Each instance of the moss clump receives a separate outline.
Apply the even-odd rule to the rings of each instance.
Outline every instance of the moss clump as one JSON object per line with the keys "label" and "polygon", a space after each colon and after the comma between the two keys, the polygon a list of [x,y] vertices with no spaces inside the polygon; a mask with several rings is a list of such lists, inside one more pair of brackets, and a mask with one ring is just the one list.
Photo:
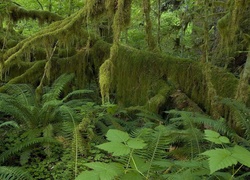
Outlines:
{"label": "moss clump", "polygon": [[166,104],[166,101],[171,93],[173,89],[173,86],[172,86],[165,81],[163,80],[159,80],[156,84],[155,91],[157,94],[153,96],[153,97],[149,99],[145,105],[146,109],[150,111],[155,113],[159,113],[160,108]]}
{"label": "moss clump", "polygon": [[99,80],[100,88],[102,99],[102,104],[109,102],[110,98],[109,99],[109,94],[112,81],[113,73],[113,64],[111,60],[109,59],[108,59],[101,65],[100,69]]}
{"label": "moss clump", "polygon": [[[117,5],[113,19],[113,24],[112,28],[114,33],[113,39],[113,43],[110,49],[110,55],[109,59],[104,62],[105,63],[101,65],[99,73],[99,80],[102,98],[102,102],[103,104],[107,102],[109,102],[109,92],[111,88],[111,84],[113,76],[113,64],[116,60],[118,58],[119,44],[119,43],[121,32],[128,24],[130,20],[130,18],[131,0],[126,1],[124,0],[120,0],[116,1]],[[106,7],[111,8],[108,12],[112,14],[113,14],[113,9],[112,5],[115,5],[109,1],[107,1],[106,6]]]}

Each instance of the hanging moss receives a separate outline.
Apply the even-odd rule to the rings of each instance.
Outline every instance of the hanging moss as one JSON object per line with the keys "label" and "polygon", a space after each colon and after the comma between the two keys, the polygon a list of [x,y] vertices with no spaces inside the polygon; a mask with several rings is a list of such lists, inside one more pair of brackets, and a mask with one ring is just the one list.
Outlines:
{"label": "hanging moss", "polygon": [[247,59],[245,64],[244,69],[241,75],[237,89],[235,96],[235,99],[245,104],[249,98],[249,93],[248,89],[250,76],[250,38],[249,40],[249,46],[248,50],[249,50],[247,57]]}
{"label": "hanging moss", "polygon": [[95,0],[87,0],[86,3],[85,7],[86,7],[87,16],[87,20],[93,19],[97,19],[104,14],[105,10],[105,1]]}
{"label": "hanging moss", "polygon": [[[131,6],[131,0],[127,1],[123,0],[118,0],[117,3],[117,8],[114,15],[113,24],[112,28],[114,33],[113,39],[113,43],[110,50],[110,58],[103,63],[100,68],[99,75],[99,79],[100,87],[102,98],[102,102],[103,104],[107,102],[109,102],[109,92],[111,88],[111,84],[113,76],[114,67],[113,66],[113,62],[117,59],[118,55],[119,43],[120,36],[122,29],[126,27],[128,25],[130,18],[130,14],[128,17],[128,10],[130,12]],[[108,8],[113,8],[109,6],[113,4],[111,2],[107,2]]]}
{"label": "hanging moss", "polygon": [[[34,35],[22,41],[14,47],[5,52],[1,60],[3,67],[2,73],[5,73],[21,61],[20,57],[26,53],[37,48],[46,46],[47,52],[47,61],[52,53],[51,52],[54,43],[58,41],[60,47],[67,49],[77,46],[76,55],[63,57],[53,56],[49,65],[51,70],[49,75],[52,81],[61,73],[70,72],[77,74],[76,81],[74,85],[84,87],[78,84],[85,84],[99,72],[99,82],[103,103],[110,101],[110,92],[115,92],[117,104],[124,106],[140,106],[156,112],[165,101],[171,91],[171,87],[173,86],[179,89],[198,104],[204,109],[209,111],[211,107],[211,103],[207,101],[209,89],[202,71],[202,64],[186,59],[176,58],[169,56],[163,56],[160,54],[141,51],[128,47],[119,44],[120,33],[128,24],[130,20],[130,7],[132,1],[118,0],[105,4],[104,1],[92,1],[88,0],[89,6],[81,10],[77,13],[61,21],[55,22]],[[91,34],[88,30],[80,29],[79,25],[82,21],[95,16],[95,14],[102,15],[102,13],[107,13],[108,10],[114,12],[113,22],[114,38],[114,43],[111,45],[104,42]],[[211,81],[219,97],[234,97],[238,80],[232,75],[221,69],[211,66]],[[22,65],[21,69],[9,83],[26,82],[38,82],[42,76],[46,61],[40,59],[26,69]],[[100,9],[98,9],[98,3],[102,3]],[[46,54],[43,50],[43,59]],[[105,9],[108,7],[113,9]]]}
{"label": "hanging moss", "polygon": [[45,61],[40,61],[35,63],[33,63],[35,64],[26,71],[20,75],[15,77],[8,81],[8,83],[4,85],[0,87],[0,92],[2,92],[4,91],[6,86],[5,85],[12,84],[25,83],[30,84],[28,83],[33,82],[33,84],[37,84],[38,83],[41,76],[43,72],[42,70],[45,64]]}
{"label": "hanging moss", "polygon": [[113,72],[113,64],[111,60],[109,59],[108,59],[101,65],[99,75],[99,80],[100,88],[102,99],[102,104],[109,102],[110,98],[109,96],[111,84],[112,82]]}
{"label": "hanging moss", "polygon": [[[235,57],[236,57],[238,52],[236,51],[244,51],[247,47],[242,44],[244,28],[243,30],[241,27],[241,23],[248,19],[249,13],[248,9],[250,6],[250,2],[246,1],[237,1],[232,0],[228,1],[228,7],[229,11],[220,19],[218,20],[217,25],[219,31],[220,37],[219,46],[217,51],[218,53],[218,57],[216,58],[223,59],[224,59],[225,68]],[[248,27],[247,25],[244,27]]]}
{"label": "hanging moss", "polygon": [[[41,46],[45,45],[49,47],[52,47],[56,39],[56,38],[61,39],[67,39],[67,37],[72,37],[68,39],[74,39],[74,36],[76,29],[74,26],[77,26],[81,20],[86,16],[84,16],[85,12],[85,8],[77,13],[73,16],[67,18],[63,21],[59,21],[52,24],[46,28],[45,28],[31,37],[25,39],[12,48],[7,51],[6,52],[3,57],[3,69],[2,74],[5,71],[14,64],[15,64],[19,56],[20,56],[30,49],[31,45],[32,47],[37,46]],[[48,41],[50,43],[45,43]]]}
{"label": "hanging moss", "polygon": [[113,17],[114,16],[116,7],[117,1],[113,0],[106,0],[105,3],[105,7],[108,13],[107,13],[109,17]]}

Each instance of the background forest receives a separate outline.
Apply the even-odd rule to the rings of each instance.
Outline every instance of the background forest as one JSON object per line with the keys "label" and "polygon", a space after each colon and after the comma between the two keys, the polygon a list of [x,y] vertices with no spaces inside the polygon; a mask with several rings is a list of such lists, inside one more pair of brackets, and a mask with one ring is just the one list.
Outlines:
{"label": "background forest", "polygon": [[107,180],[120,179],[124,180],[179,179],[250,179],[250,91],[249,87],[250,71],[250,0],[56,0],[0,0],[0,168],[0,180],[30,179],[47,180]]}

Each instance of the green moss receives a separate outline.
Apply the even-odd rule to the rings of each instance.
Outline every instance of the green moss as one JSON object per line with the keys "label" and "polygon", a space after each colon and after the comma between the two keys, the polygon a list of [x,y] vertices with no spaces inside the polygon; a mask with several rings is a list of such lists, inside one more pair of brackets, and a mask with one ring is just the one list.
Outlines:
{"label": "green moss", "polygon": [[155,81],[155,86],[153,86],[155,92],[152,93],[158,93],[155,95],[147,101],[145,105],[146,109],[150,111],[155,113],[159,113],[160,108],[165,104],[166,104],[166,101],[171,93],[174,87],[173,87],[165,81],[164,80],[160,80],[156,82]]}
{"label": "green moss", "polygon": [[111,60],[109,59],[108,59],[101,65],[100,69],[99,78],[100,89],[102,98],[102,104],[108,103],[110,99],[109,98],[110,89],[112,81],[113,73],[113,64]]}
{"label": "green moss", "polygon": [[28,19],[38,20],[40,25],[46,23],[44,22],[51,23],[55,21],[56,21],[64,19],[60,16],[51,12],[45,11],[30,10],[30,11],[24,9],[18,6],[13,5],[9,7],[8,6],[9,15],[10,13],[10,18],[15,22],[19,20],[30,20]]}
{"label": "green moss", "polygon": [[150,16],[151,8],[150,0],[143,0],[143,10],[145,18],[146,25],[145,28],[146,35],[146,39],[148,46],[149,50],[156,50],[156,44],[155,40],[153,36],[152,29],[152,24]]}
{"label": "green moss", "polygon": [[[219,45],[217,49],[217,53],[214,53],[214,60],[213,60],[215,64],[218,64],[217,60],[218,61],[226,67],[237,55],[238,50],[239,51],[243,51],[248,47],[243,42],[244,37],[243,36],[244,33],[248,33],[248,31],[243,28],[250,26],[246,24],[242,28],[242,22],[246,23],[249,15],[249,11],[248,10],[250,6],[250,5],[249,1],[234,1],[230,0],[229,2],[228,0],[228,5],[227,9],[229,10],[225,15],[218,20],[217,25],[219,32],[220,38]],[[223,62],[221,61],[223,58]]]}
{"label": "green moss", "polygon": [[[3,67],[2,73],[6,73],[7,70],[20,61],[20,57],[32,50],[36,51],[37,47],[51,47],[58,39],[60,47],[71,50],[70,47],[76,47],[77,37],[82,40],[78,44],[78,51],[67,54],[58,52],[58,57],[51,58],[51,71],[50,78],[52,80],[62,73],[71,72],[76,73],[76,83],[79,87],[83,87],[92,78],[96,78],[99,71],[99,82],[103,103],[108,102],[110,92],[115,92],[118,104],[125,106],[140,106],[156,112],[165,101],[171,89],[172,85],[180,90],[205,109],[209,110],[211,103],[207,100],[209,96],[207,82],[202,72],[203,66],[199,63],[191,60],[171,57],[149,52],[137,50],[129,47],[121,46],[119,43],[120,34],[123,29],[128,26],[130,19],[130,12],[131,0],[127,1],[123,0],[113,1],[97,1],[87,0],[88,5],[77,13],[61,21],[55,22],[34,35],[22,41],[14,47],[5,52],[1,59]],[[97,15],[101,16],[104,10],[113,16],[114,43],[112,46],[93,36],[86,30],[78,28],[82,21]],[[218,96],[223,97],[234,97],[238,81],[234,76],[219,68],[211,67],[211,81]],[[30,82],[39,81],[43,73],[45,61],[37,61],[33,66],[19,72],[15,76],[9,83]],[[45,58],[46,54],[44,50],[41,51],[41,59]],[[51,48],[47,48],[47,56],[50,55]],[[221,27],[223,30],[224,22],[221,22]],[[167,83],[173,83],[169,86]],[[97,3],[101,3],[99,7]]]}

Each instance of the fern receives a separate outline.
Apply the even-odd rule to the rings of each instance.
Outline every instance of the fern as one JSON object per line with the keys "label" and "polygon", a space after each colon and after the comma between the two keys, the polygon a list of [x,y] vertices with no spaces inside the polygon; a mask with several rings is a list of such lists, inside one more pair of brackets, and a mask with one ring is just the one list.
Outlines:
{"label": "fern", "polygon": [[59,99],[60,93],[61,93],[63,89],[66,85],[68,83],[74,78],[74,74],[65,74],[61,75],[59,78],[58,77],[55,81],[52,86],[48,91],[48,92],[45,93],[42,98],[43,98],[43,102],[47,102],[52,100],[56,100]]}
{"label": "fern", "polygon": [[150,121],[155,122],[159,124],[163,124],[163,120],[160,116],[160,115],[144,110],[141,110],[141,112],[136,114],[137,116],[143,118],[145,121],[145,119]]}
{"label": "fern", "polygon": [[19,128],[19,125],[14,121],[8,121],[6,122],[0,122],[0,128],[4,126],[11,126],[17,128]]}
{"label": "fern", "polygon": [[15,119],[17,122],[24,123],[25,121],[26,126],[32,128],[32,119],[34,119],[35,118],[31,112],[29,106],[26,106],[13,97],[7,94],[0,93],[0,99],[1,112],[7,115],[12,115]]}
{"label": "fern", "polygon": [[142,158],[146,161],[148,162],[148,167],[147,171],[145,175],[148,179],[153,173],[154,175],[154,171],[158,169],[158,166],[155,166],[155,162],[164,162],[166,161],[162,159],[166,159],[167,155],[166,151],[169,147],[172,141],[171,138],[171,129],[168,127],[161,125],[153,129],[147,128],[146,129],[142,128],[142,129],[132,134],[142,138],[147,144],[147,148],[140,150],[136,151],[135,154]]}
{"label": "fern", "polygon": [[[77,174],[78,164],[78,156],[84,154],[89,145],[85,142],[84,135],[90,139],[86,139],[88,142],[93,136],[93,132],[89,130],[84,130],[80,128],[80,123],[83,118],[84,113],[89,113],[87,108],[83,112],[84,106],[88,107],[88,102],[84,101],[84,99],[73,99],[79,96],[85,99],[84,95],[93,92],[89,90],[79,90],[71,92],[63,98],[62,95],[63,88],[72,80],[73,74],[66,74],[61,76],[53,83],[51,87],[46,87],[43,89],[45,93],[41,102],[36,102],[37,98],[34,89],[30,89],[30,86],[18,85],[9,86],[6,89],[6,93],[0,93],[0,106],[4,108],[0,109],[5,115],[10,115],[19,123],[21,128],[19,132],[21,133],[18,139],[21,143],[15,144],[0,155],[0,163],[2,163],[15,154],[20,155],[20,160],[21,164],[25,164],[29,159],[32,152],[32,147],[41,144],[44,148],[45,154],[50,155],[51,153],[50,147],[51,143],[58,143],[53,138],[54,135],[62,135],[67,139],[67,143],[73,145],[72,151],[74,154],[74,162],[75,166],[74,171],[75,175]],[[59,131],[63,129],[63,133]]]}
{"label": "fern", "polygon": [[79,96],[80,95],[93,93],[93,91],[92,90],[88,90],[84,89],[82,90],[76,90],[72,92],[71,92],[65,96],[62,100],[64,102],[68,101],[68,100],[74,96],[78,95]]}
{"label": "fern", "polygon": [[[124,171],[129,172],[130,175],[119,175],[125,177],[133,174],[134,176],[143,177],[147,179],[154,177],[155,173],[154,172],[156,167],[158,167],[155,162],[165,162],[167,161],[162,159],[166,158],[166,150],[168,147],[171,134],[168,129],[163,126],[159,126],[154,129],[144,128],[135,132],[133,132],[132,137],[127,133],[119,130],[110,129],[107,133],[106,137],[109,142],[107,142],[97,146],[97,147],[106,151],[110,153],[114,156],[120,157],[118,159],[119,164],[125,167]],[[90,175],[89,173],[83,171],[82,178],[85,177],[83,174]],[[133,171],[137,172],[137,174],[131,173]]]}
{"label": "fern", "polygon": [[[200,129],[199,126],[201,126],[197,120],[196,122],[196,117],[202,117],[195,113],[190,112],[182,111],[171,110],[171,111],[166,112],[174,115],[178,117],[174,117],[170,119],[171,126],[176,130],[172,133],[175,134],[176,138],[178,144],[180,144],[179,151],[181,147],[184,150],[185,154],[182,155],[187,155],[191,156],[191,158],[194,158],[196,153],[200,153],[201,151],[200,142],[203,141],[203,133]],[[186,150],[189,149],[191,150],[189,151]],[[189,154],[186,153],[188,152],[189,152]]]}
{"label": "fern", "polygon": [[72,126],[70,126],[74,129],[71,129],[73,139],[72,144],[72,153],[73,151],[75,165],[74,170],[75,177],[76,177],[78,169],[77,165],[78,161],[78,152],[81,151],[79,152],[83,153],[83,142],[79,131],[79,127],[77,127],[76,117],[76,113],[70,108],[64,105],[60,107],[60,111],[64,118],[64,120],[69,120],[67,121],[71,122]]}
{"label": "fern", "polygon": [[8,84],[5,86],[5,90],[7,93],[8,94],[15,98],[16,100],[24,105],[28,106],[32,104],[33,106],[36,103],[34,95],[35,93],[34,88],[31,86],[27,84]]}
{"label": "fern", "polygon": [[57,143],[59,142],[55,140],[50,138],[41,138],[43,137],[39,138],[29,139],[28,140],[19,144],[16,144],[15,146],[8,150],[4,152],[0,155],[0,162],[3,163],[5,161],[11,156],[27,148],[36,144],[49,143]]}
{"label": "fern", "polygon": [[239,127],[243,130],[244,130],[245,139],[250,140],[250,122],[249,124],[250,118],[250,109],[246,107],[246,105],[235,100],[227,98],[223,98],[225,99],[221,100],[222,103],[232,108],[232,109],[235,114],[234,119],[235,117],[234,122],[235,122],[237,127]]}
{"label": "fern", "polygon": [[242,175],[237,178],[239,179],[249,179],[250,175],[250,172],[247,172]]}
{"label": "fern", "polygon": [[30,174],[26,171],[19,167],[0,166],[0,179],[3,180],[31,180],[33,179]]}

